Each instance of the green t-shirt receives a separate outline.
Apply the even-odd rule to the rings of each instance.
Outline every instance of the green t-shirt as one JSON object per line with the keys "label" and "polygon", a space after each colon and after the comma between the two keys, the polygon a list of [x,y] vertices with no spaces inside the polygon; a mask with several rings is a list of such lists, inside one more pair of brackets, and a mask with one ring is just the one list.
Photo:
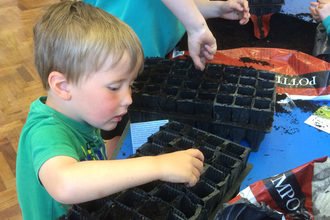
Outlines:
{"label": "green t-shirt", "polygon": [[[38,178],[38,172],[42,164],[49,159],[56,156],[63,155],[72,157],[79,161],[92,160],[102,160],[106,159],[106,152],[104,143],[99,133],[99,130],[86,123],[78,122],[64,115],[45,105],[46,97],[41,97],[32,103],[28,117],[21,133],[17,155],[17,173],[16,171],[18,200],[22,210],[23,218],[29,220],[46,220],[55,219],[67,213],[72,205],[59,203],[52,198],[41,184]],[[85,177],[88,178],[87,172]]]}

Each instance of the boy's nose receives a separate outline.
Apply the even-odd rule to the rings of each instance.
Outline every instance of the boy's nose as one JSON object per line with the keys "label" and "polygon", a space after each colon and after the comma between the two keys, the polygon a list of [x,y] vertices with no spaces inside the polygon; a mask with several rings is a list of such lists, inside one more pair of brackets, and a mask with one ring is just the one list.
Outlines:
{"label": "boy's nose", "polygon": [[121,102],[123,106],[127,107],[132,104],[133,100],[132,101],[131,91],[130,89],[126,89],[123,93],[124,93],[123,96],[122,102]]}

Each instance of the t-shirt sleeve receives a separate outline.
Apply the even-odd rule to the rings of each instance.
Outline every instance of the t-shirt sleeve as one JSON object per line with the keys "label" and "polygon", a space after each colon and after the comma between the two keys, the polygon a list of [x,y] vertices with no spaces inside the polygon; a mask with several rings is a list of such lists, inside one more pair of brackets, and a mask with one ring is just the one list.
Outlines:
{"label": "t-shirt sleeve", "polygon": [[34,170],[37,176],[40,168],[44,162],[53,157],[58,156],[67,156],[75,158],[78,162],[78,154],[75,147],[72,142],[70,136],[69,138],[68,131],[64,128],[56,127],[56,129],[52,125],[48,126],[44,126],[37,129],[33,129],[30,133],[31,147],[31,152],[33,163]]}

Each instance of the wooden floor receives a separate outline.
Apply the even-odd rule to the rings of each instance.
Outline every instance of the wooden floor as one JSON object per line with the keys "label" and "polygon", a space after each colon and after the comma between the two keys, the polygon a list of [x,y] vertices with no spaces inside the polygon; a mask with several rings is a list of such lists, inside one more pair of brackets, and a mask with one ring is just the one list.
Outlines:
{"label": "wooden floor", "polygon": [[15,220],[22,219],[21,211],[18,203],[16,191],[16,155],[19,137],[22,128],[25,123],[30,104],[40,96],[46,94],[38,77],[34,66],[32,50],[33,50],[33,37],[32,28],[34,24],[51,4],[58,2],[60,0],[0,0],[0,220],[8,219]]}

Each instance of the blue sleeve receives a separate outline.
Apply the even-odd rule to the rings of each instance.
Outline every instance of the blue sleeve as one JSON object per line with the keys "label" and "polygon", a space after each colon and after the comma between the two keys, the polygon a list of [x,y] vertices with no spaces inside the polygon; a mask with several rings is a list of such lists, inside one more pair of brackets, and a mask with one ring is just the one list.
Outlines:
{"label": "blue sleeve", "polygon": [[330,16],[327,17],[327,18],[322,21],[324,22],[322,22],[327,31],[328,36],[330,33]]}

